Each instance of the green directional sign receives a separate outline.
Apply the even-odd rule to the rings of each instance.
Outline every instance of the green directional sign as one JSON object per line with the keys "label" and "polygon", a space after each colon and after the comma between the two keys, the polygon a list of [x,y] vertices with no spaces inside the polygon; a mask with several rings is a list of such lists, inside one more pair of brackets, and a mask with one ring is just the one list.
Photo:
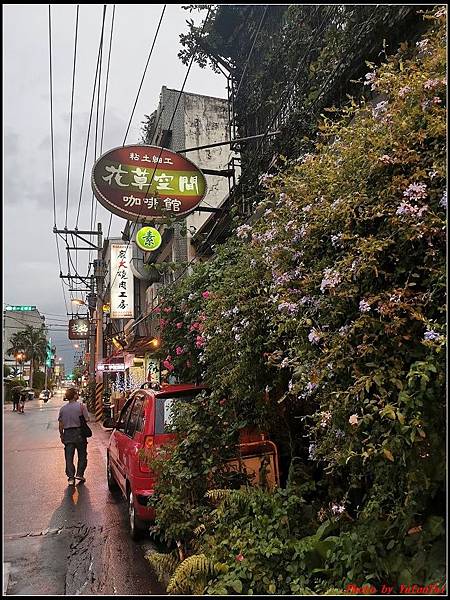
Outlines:
{"label": "green directional sign", "polygon": [[36,306],[24,305],[7,305],[5,308],[6,311],[31,311],[36,310]]}

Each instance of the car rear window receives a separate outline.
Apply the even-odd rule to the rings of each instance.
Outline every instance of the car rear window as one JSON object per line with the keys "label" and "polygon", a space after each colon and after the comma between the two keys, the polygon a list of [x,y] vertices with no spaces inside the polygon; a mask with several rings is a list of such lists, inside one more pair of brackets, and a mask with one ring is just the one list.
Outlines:
{"label": "car rear window", "polygon": [[170,433],[170,426],[172,423],[174,403],[177,401],[189,402],[198,394],[204,390],[198,390],[198,391],[181,394],[174,394],[169,397],[156,397],[155,429],[155,434],[159,434]]}

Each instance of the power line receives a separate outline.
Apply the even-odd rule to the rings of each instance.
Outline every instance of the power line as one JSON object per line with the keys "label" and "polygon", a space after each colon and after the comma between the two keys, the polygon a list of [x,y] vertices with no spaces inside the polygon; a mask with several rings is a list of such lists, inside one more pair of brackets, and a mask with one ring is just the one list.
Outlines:
{"label": "power line", "polygon": [[76,221],[76,227],[78,227],[79,216],[82,198],[82,194],[85,174],[87,158],[89,142],[91,124],[92,120],[93,109],[95,97],[95,93],[98,75],[102,43],[103,43],[104,24],[105,18],[106,4],[103,10],[103,17],[101,33],[95,74],[93,91],[92,96],[90,113],[87,136],[83,168],[82,177],[78,207]]}
{"label": "power line", "polygon": [[76,67],[77,45],[78,30],[79,10],[79,5],[77,5],[76,14],[75,34],[74,47],[73,68],[71,101],[70,114],[69,139],[68,156],[67,184],[66,198],[65,219],[65,227],[67,228],[68,207],[69,203],[69,193],[71,150],[72,130],[73,116],[73,104],[74,100],[75,78]]}
{"label": "power line", "polygon": [[[109,46],[107,68],[107,72],[105,85],[105,89],[103,109],[102,128],[100,148],[100,154],[102,153],[103,145],[103,141],[105,118],[106,108],[107,94],[109,79],[110,63],[112,47],[113,30],[114,26],[115,12],[115,5],[113,5],[113,9],[111,25],[111,29]],[[109,236],[113,214],[111,212],[110,219],[107,237]],[[96,219],[98,201],[96,204],[96,211],[94,221],[95,223]]]}
{"label": "power line", "polygon": [[260,21],[258,28],[254,37],[252,46],[247,58],[238,86],[236,93],[234,95],[234,100],[236,99],[238,94],[244,77],[247,69],[248,64],[253,52],[254,47],[260,31],[268,9],[268,6],[266,5],[265,9]]}
{"label": "power line", "polygon": [[159,31],[162,20],[166,9],[166,5],[164,5],[154,37],[147,61],[142,77],[141,81],[136,97],[127,128],[122,145],[125,146],[126,140],[138,100],[140,93],[144,80],[148,66],[156,41]]}
{"label": "power line", "polygon": [[[198,42],[193,53],[179,94],[177,100],[168,128],[170,130],[174,120],[178,106],[182,96],[186,82],[193,64],[199,46]],[[142,212],[144,208],[144,203],[134,223],[132,232],[130,234],[130,238],[127,243],[126,250],[128,249],[137,226],[142,215]],[[159,153],[158,160],[153,170],[150,181],[147,187],[146,194],[148,194],[156,172],[157,165],[164,149],[162,147]],[[208,21],[211,11],[211,7],[209,7],[202,28],[201,35],[205,29],[206,24]],[[118,268],[109,286],[112,288],[119,271]]]}
{"label": "power line", "polygon": [[[54,145],[53,113],[53,90],[52,67],[52,46],[51,41],[52,37],[51,30],[51,4],[48,8],[49,12],[49,74],[50,96],[50,115],[51,137],[51,153],[52,175],[53,208],[54,220],[54,229],[57,225],[56,206],[55,177]],[[56,242],[57,253],[60,270],[60,274],[62,274],[61,260],[59,247],[57,237]],[[68,312],[67,303],[64,286],[62,280],[61,282],[66,312]]]}

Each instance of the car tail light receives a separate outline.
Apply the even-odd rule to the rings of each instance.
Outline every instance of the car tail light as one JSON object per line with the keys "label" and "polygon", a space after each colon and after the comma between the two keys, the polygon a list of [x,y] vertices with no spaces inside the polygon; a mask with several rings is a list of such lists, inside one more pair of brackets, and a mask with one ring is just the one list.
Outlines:
{"label": "car tail light", "polygon": [[150,449],[152,448],[154,443],[154,439],[153,436],[145,436],[144,441],[144,449]]}
{"label": "car tail light", "polygon": [[[143,449],[144,450],[148,450],[152,448],[154,443],[154,439],[153,436],[145,436],[144,440]],[[142,472],[146,473],[150,473],[151,471],[147,464],[140,459],[139,460],[139,470]]]}

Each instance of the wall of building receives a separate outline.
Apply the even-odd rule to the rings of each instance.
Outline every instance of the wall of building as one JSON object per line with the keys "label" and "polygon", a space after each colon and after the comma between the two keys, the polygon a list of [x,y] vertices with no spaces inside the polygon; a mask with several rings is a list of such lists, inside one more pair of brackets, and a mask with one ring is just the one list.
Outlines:
{"label": "wall of building", "polygon": [[[193,94],[186,94],[184,99],[185,113],[185,148],[196,147],[228,140],[228,101],[223,99]],[[232,155],[228,145],[189,152],[184,155],[201,169],[223,170],[227,168]],[[227,178],[213,175],[205,175],[207,182],[207,193],[201,206],[219,207],[228,193],[229,189]],[[188,231],[188,248],[187,258],[190,262],[195,257],[195,250],[191,241],[197,232],[211,215],[210,213],[196,211],[187,216],[186,223]]]}
{"label": "wall of building", "polygon": [[[161,92],[159,105],[155,115],[155,131],[151,143],[164,146],[176,151],[228,140],[228,102],[224,99],[185,92],[181,96],[175,115],[172,121],[176,104],[180,95],[180,91],[170,89],[164,86]],[[211,215],[211,213],[195,211],[186,218],[187,236],[180,236],[176,226],[173,238],[168,242],[172,247],[172,262],[189,262],[195,257],[195,251],[191,240]],[[182,154],[201,169],[223,170],[227,168],[232,155],[229,146],[225,146],[195,151]],[[207,193],[201,206],[217,207],[221,204],[228,192],[228,178],[205,174],[207,185]],[[171,133],[169,137],[163,133],[170,129]]]}

